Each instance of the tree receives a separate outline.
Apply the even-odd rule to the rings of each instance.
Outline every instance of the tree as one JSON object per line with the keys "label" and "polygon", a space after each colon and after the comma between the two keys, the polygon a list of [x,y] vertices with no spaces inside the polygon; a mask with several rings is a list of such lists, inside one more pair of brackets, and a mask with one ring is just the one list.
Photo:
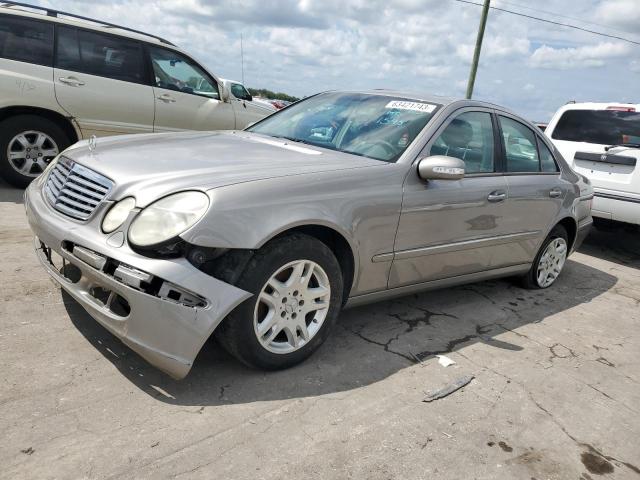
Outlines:
{"label": "tree", "polygon": [[258,89],[252,88],[248,88],[249,93],[253,96],[265,97],[269,99],[286,100],[284,101],[295,102],[299,100],[299,97],[292,96],[281,92],[277,93],[264,88]]}

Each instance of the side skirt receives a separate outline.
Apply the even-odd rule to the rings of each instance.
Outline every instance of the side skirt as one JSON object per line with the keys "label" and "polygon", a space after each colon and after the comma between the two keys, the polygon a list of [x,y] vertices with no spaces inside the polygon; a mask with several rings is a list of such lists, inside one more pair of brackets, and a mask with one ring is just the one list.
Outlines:
{"label": "side skirt", "polygon": [[356,296],[349,298],[344,308],[348,308],[375,302],[408,295],[415,293],[420,292],[469,283],[503,277],[526,273],[530,268],[531,264],[520,264],[512,266],[469,274],[415,284],[371,293]]}

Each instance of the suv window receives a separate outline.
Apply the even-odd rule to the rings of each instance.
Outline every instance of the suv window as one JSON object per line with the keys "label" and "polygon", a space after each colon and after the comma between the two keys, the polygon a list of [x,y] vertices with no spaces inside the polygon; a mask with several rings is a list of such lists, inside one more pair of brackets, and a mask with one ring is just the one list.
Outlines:
{"label": "suv window", "polygon": [[186,57],[176,52],[161,48],[151,47],[149,48],[154,75],[154,86],[184,93],[209,97],[219,99],[219,95],[217,82],[208,75],[196,64]]}
{"label": "suv window", "polygon": [[640,142],[640,112],[615,110],[567,110],[561,116],[552,134],[552,139],[608,145]]}
{"label": "suv window", "polygon": [[536,142],[536,135],[530,128],[521,123],[506,117],[499,116],[500,125],[502,130],[503,141],[506,157],[506,172],[540,172],[540,165]]}
{"label": "suv window", "polygon": [[458,158],[465,161],[465,173],[483,173],[494,172],[494,135],[491,114],[484,112],[465,112],[453,119],[432,145],[429,155],[445,155]]}
{"label": "suv window", "polygon": [[137,42],[119,37],[65,27],[58,27],[56,58],[56,67],[58,68],[124,81],[139,83],[145,83],[143,54],[141,45]]}
{"label": "suv window", "polygon": [[53,25],[49,23],[36,21],[4,15],[0,15],[0,57],[13,60],[47,66],[51,67],[53,56]]}

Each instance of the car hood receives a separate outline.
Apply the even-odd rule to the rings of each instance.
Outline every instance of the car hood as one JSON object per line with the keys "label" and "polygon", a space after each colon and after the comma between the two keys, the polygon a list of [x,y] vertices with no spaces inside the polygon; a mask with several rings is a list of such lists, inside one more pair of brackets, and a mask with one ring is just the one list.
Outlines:
{"label": "car hood", "polygon": [[143,206],[159,197],[168,193],[184,189],[200,189],[205,190],[233,184],[278,177],[366,167],[385,166],[385,162],[375,160],[242,131],[222,132],[189,132],[122,136],[97,139],[92,150],[88,141],[79,142],[64,152],[65,156],[108,177],[116,183],[111,198],[118,199],[131,194],[136,196],[138,206]]}

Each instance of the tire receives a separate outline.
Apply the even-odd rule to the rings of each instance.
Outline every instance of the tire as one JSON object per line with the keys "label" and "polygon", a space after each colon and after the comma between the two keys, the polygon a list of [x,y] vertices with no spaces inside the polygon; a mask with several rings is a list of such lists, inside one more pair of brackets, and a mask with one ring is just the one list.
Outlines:
{"label": "tire", "polygon": [[[270,241],[253,255],[235,283],[237,287],[252,293],[252,297],[237,307],[216,330],[216,336],[219,342],[229,353],[248,366],[259,369],[274,370],[289,368],[305,360],[325,341],[337,319],[342,304],[343,278],[339,263],[333,253],[325,244],[311,236],[300,234],[293,234]],[[308,273],[302,278],[310,278],[311,289],[305,288],[303,283],[294,283],[290,286],[285,285],[294,275],[301,261],[305,262],[301,271]],[[325,293],[322,299],[310,300],[322,286],[327,282],[331,293]],[[304,341],[300,324],[305,321],[308,339]],[[273,280],[278,280],[280,290],[272,289]],[[269,318],[273,319],[274,326],[264,331],[269,323]],[[317,306],[326,304],[328,298],[328,307],[314,310]],[[291,346],[296,340],[300,343],[297,348]],[[268,301],[261,300],[261,292]],[[280,271],[277,278],[271,278]],[[312,310],[305,314],[306,309]]]}
{"label": "tire", "polygon": [[[68,147],[71,143],[69,137],[59,125],[45,118],[34,115],[17,115],[0,122],[0,175],[9,183],[20,188],[26,188],[32,180],[40,174],[55,155]],[[21,143],[16,138],[19,134],[24,134],[24,139]],[[44,138],[40,135],[46,136],[41,146],[37,146],[39,139]],[[16,156],[9,157],[10,149]],[[27,148],[31,149],[27,153]]]}
{"label": "tire", "polygon": [[[551,231],[542,244],[528,273],[521,278],[521,283],[524,288],[531,289],[542,289],[550,287],[556,280],[565,264],[568,253],[568,235],[566,229],[560,225],[556,225]],[[539,267],[542,267],[541,262],[546,262],[550,266],[549,262],[556,262],[557,272],[550,275],[554,278],[548,278],[547,281],[541,281],[539,273]],[[551,243],[555,245],[564,245],[564,253],[559,252],[559,249],[545,260],[542,259]]]}

